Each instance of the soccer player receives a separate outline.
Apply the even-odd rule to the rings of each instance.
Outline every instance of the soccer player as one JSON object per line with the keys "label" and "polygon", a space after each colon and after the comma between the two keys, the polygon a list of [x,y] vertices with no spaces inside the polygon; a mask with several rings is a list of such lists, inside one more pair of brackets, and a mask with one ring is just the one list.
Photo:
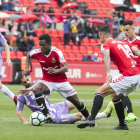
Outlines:
{"label": "soccer player", "polygon": [[[75,121],[84,120],[86,119],[84,118],[80,112],[72,114],[68,114],[69,112],[75,108],[75,107],[71,102],[67,101],[62,102],[53,104],[50,105],[49,101],[47,97],[48,96],[42,95],[45,101],[46,106],[50,114],[52,114],[53,118],[53,123],[74,123]],[[35,99],[35,95],[34,95],[33,91],[30,91],[28,95],[22,96],[21,94],[19,95],[17,104],[16,108],[16,112],[18,116],[23,123],[23,124],[27,124],[29,123],[24,116],[24,114],[22,112],[24,105],[25,105],[30,108],[32,112],[38,111],[42,111],[41,110],[38,105]],[[23,72],[19,72],[19,73],[17,78],[20,83],[27,88],[31,87],[34,84],[40,81],[38,80],[33,82],[30,76],[28,75],[23,75]],[[111,115],[111,113],[114,107],[113,103],[111,102],[109,102],[107,108],[102,112],[97,114],[96,119],[104,118],[112,116]]]}
{"label": "soccer player", "polygon": [[[136,65],[136,61],[132,58],[133,54],[140,56],[140,51],[135,47],[128,43],[115,40],[111,38],[111,30],[108,25],[106,25],[101,27],[99,31],[99,35],[100,39],[103,44],[101,47],[101,51],[103,52],[104,58],[104,62],[107,74],[106,80],[105,84],[95,91],[95,95],[92,108],[91,115],[86,121],[76,126],[79,128],[84,128],[88,126],[93,127],[94,127],[95,123],[95,117],[102,106],[103,101],[104,97],[111,94],[112,100],[114,103],[116,111],[119,121],[119,125],[112,129],[128,130],[128,127],[125,121],[125,118],[123,105],[120,99],[124,96],[127,96],[130,92],[135,91],[139,88],[140,84],[140,71],[138,67]],[[116,65],[119,70],[120,74],[121,75],[119,75],[113,79],[111,75],[110,74],[110,65],[111,61]]]}
{"label": "soccer player", "polygon": [[[7,57],[6,62],[6,63],[9,69],[11,67],[10,52],[9,47],[6,40],[2,34],[0,32],[0,43],[5,49]],[[8,96],[12,99],[14,99],[12,100],[16,103],[15,104],[17,103],[16,98],[17,100],[17,95],[14,95],[6,86],[2,84],[1,79],[2,75],[0,75],[0,91]],[[2,58],[0,54],[0,69],[1,71],[3,60],[2,62]]]}
{"label": "soccer player", "polygon": [[40,49],[36,49],[28,53],[26,59],[26,68],[24,72],[24,74],[28,73],[29,72],[28,67],[29,69],[29,63],[31,62],[31,58],[34,58],[38,60],[40,64],[42,69],[43,75],[42,81],[39,81],[33,88],[33,93],[34,91],[36,101],[43,113],[46,117],[46,119],[50,121],[50,123],[53,119],[51,115],[48,111],[45,104],[44,97],[41,95],[44,93],[48,95],[52,93],[53,89],[54,90],[58,92],[65,98],[68,100],[77,107],[77,108],[83,115],[86,119],[89,115],[89,114],[84,104],[81,102],[79,100],[76,93],[77,93],[74,89],[70,84],[67,79],[65,72],[69,71],[68,70],[68,67],[66,62],[61,51],[58,48],[54,47],[51,46],[51,37],[47,34],[42,34],[39,38],[39,45]]}

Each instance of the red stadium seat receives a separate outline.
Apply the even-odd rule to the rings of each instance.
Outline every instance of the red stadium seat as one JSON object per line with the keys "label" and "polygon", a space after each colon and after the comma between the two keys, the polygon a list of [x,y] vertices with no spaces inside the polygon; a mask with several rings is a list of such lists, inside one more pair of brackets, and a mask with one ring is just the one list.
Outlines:
{"label": "red stadium seat", "polygon": [[102,42],[100,40],[100,39],[97,39],[97,44]]}
{"label": "red stadium seat", "polygon": [[16,39],[16,36],[11,36],[10,35],[9,40],[10,45],[15,37]]}
{"label": "red stadium seat", "polygon": [[107,10],[112,10],[114,6],[112,5],[114,4],[108,3],[107,8]]}
{"label": "red stadium seat", "polygon": [[83,56],[82,53],[76,53],[76,60],[81,60],[79,61],[83,60]]}
{"label": "red stadium seat", "polygon": [[93,9],[96,10],[97,10],[101,9],[100,4],[96,2],[97,3],[94,3]]}
{"label": "red stadium seat", "polygon": [[10,58],[12,59],[16,59],[17,57],[16,56],[16,52],[14,51],[10,51]]}
{"label": "red stadium seat", "polygon": [[24,53],[21,51],[17,51],[16,53],[16,57],[17,59],[21,59],[22,56],[24,56]]}
{"label": "red stadium seat", "polygon": [[63,55],[66,61],[69,60],[68,53],[63,53]]}
{"label": "red stadium seat", "polygon": [[101,6],[101,8],[99,9],[103,10],[107,10],[107,4],[106,3],[102,3]]}
{"label": "red stadium seat", "polygon": [[86,52],[86,47],[84,46],[80,46],[80,52],[82,53],[86,53],[87,51]]}
{"label": "red stadium seat", "polygon": [[39,44],[35,44],[35,47],[38,48],[39,48]]}
{"label": "red stadium seat", "polygon": [[30,4],[29,0],[23,0],[22,3],[23,6],[28,7],[30,6]]}
{"label": "red stadium seat", "polygon": [[110,11],[104,11],[104,15],[107,16],[109,15]]}
{"label": "red stadium seat", "polygon": [[125,19],[126,18],[130,18],[130,12],[124,12]]}
{"label": "red stadium seat", "polygon": [[44,32],[45,33],[49,34],[51,37],[51,30],[45,29]]}
{"label": "red stadium seat", "polygon": [[52,44],[58,44],[56,45],[60,44],[60,38],[52,38]]}
{"label": "red stadium seat", "polygon": [[69,45],[65,45],[65,51],[68,52],[72,52],[71,46]]}
{"label": "red stadium seat", "polygon": [[93,47],[91,46],[87,46],[87,52],[91,51],[92,53],[93,51]]}
{"label": "red stadium seat", "polygon": [[131,12],[130,14],[131,18],[136,19],[137,17],[137,13],[135,12]]}
{"label": "red stadium seat", "polygon": [[51,30],[51,36],[54,37],[58,37],[58,33],[57,30]]}
{"label": "red stadium seat", "polygon": [[100,48],[99,48],[95,46],[94,47],[93,49],[95,53],[101,53],[101,52]]}
{"label": "red stadium seat", "polygon": [[103,16],[104,15],[104,11],[98,11],[98,15]]}
{"label": "red stadium seat", "polygon": [[81,14],[81,10],[77,10],[78,15]]}
{"label": "red stadium seat", "polygon": [[72,52],[76,52],[75,53],[79,52],[79,46],[72,46]]}
{"label": "red stadium seat", "polygon": [[64,38],[61,38],[61,42],[60,43],[64,45]]}
{"label": "red stadium seat", "polygon": [[38,37],[43,34],[43,30],[41,29],[36,29],[35,31]]}
{"label": "red stadium seat", "polygon": [[96,44],[96,39],[90,39],[90,45],[93,46]]}
{"label": "red stadium seat", "polygon": [[34,43],[37,44],[39,43],[39,41],[38,37],[33,37]]}
{"label": "red stadium seat", "polygon": [[83,38],[81,44],[86,46],[89,45],[90,45],[89,40],[90,39],[85,38],[84,40]]}
{"label": "red stadium seat", "polygon": [[1,51],[1,54],[2,58],[7,58],[6,52],[5,51]]}
{"label": "red stadium seat", "polygon": [[76,60],[76,58],[75,53],[69,53],[69,60]]}
{"label": "red stadium seat", "polygon": [[52,7],[56,8],[60,8],[60,7],[57,2],[58,1],[52,1],[51,4]]}
{"label": "red stadium seat", "polygon": [[60,37],[64,37],[64,30],[59,30],[58,33],[59,38]]}
{"label": "red stadium seat", "polygon": [[101,53],[99,53],[98,56],[100,62],[103,62],[104,60],[103,54]]}
{"label": "red stadium seat", "polygon": [[89,3],[87,4],[88,8],[89,9],[93,9],[93,3]]}
{"label": "red stadium seat", "polygon": [[58,45],[57,48],[61,50],[62,52],[66,52],[65,51],[64,45]]}

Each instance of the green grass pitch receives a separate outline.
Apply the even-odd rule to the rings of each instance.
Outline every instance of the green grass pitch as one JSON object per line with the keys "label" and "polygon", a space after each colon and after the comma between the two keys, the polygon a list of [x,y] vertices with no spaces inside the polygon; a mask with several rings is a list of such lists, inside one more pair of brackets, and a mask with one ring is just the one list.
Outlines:
{"label": "green grass pitch", "polygon": [[[135,93],[131,93],[129,96],[133,104],[133,109],[135,114],[138,118],[139,119],[135,122],[128,124],[129,128],[129,130],[122,130],[124,131],[110,129],[118,125],[118,120],[115,112],[114,110],[110,118],[104,118],[96,121],[98,125],[97,127],[91,128],[79,129],[75,126],[81,122],[78,122],[74,124],[45,124],[41,126],[37,127],[30,124],[22,124],[22,123],[19,119],[16,114],[14,102],[8,97],[2,93],[0,93],[0,140],[140,140],[140,89]],[[79,99],[83,101],[90,112],[91,110],[92,102],[94,98],[94,91],[99,87],[93,86],[74,86],[74,87],[78,93],[78,95]],[[49,99],[50,99],[50,104],[60,102],[66,100],[58,93],[54,92],[50,95]],[[9,89],[12,91],[16,94],[18,90],[22,88],[22,86],[18,85],[8,85]],[[24,111],[23,112],[28,121],[31,114],[31,111],[26,107],[24,107]],[[105,97],[103,106],[101,110],[99,111],[103,111],[106,107],[107,103],[111,100],[110,96],[106,97]],[[77,112],[76,108],[72,113]]]}

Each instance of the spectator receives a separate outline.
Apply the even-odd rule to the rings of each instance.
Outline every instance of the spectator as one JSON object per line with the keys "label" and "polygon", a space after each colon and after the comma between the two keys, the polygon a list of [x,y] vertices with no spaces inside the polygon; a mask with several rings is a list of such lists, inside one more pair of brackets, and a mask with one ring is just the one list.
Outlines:
{"label": "spectator", "polygon": [[2,20],[2,28],[6,28],[6,21],[4,20]]}
{"label": "spectator", "polygon": [[71,15],[71,20],[73,20],[77,17],[78,13],[77,15],[77,10],[75,8],[73,14],[71,11],[72,17]]}
{"label": "spectator", "polygon": [[13,19],[9,25],[8,23],[8,27],[9,31],[13,34],[11,35],[17,35],[17,24]]}
{"label": "spectator", "polygon": [[27,6],[26,13],[32,13],[29,6],[28,8]]}
{"label": "spectator", "polygon": [[95,37],[95,38],[99,38],[98,31],[99,31],[99,27],[95,22],[92,27],[93,31],[93,34],[94,32],[96,36]]}
{"label": "spectator", "polygon": [[84,32],[84,36],[90,38],[88,39],[92,38],[96,38],[94,34],[92,26],[93,26],[93,23],[91,27],[90,28],[90,23],[88,22],[85,23]]}
{"label": "spectator", "polygon": [[70,28],[71,30],[70,23],[70,17],[67,17],[67,20],[64,20],[64,45],[69,45],[70,37]]}
{"label": "spectator", "polygon": [[[120,25],[121,23],[122,25],[125,20],[125,18],[122,10],[121,9],[118,13],[118,20],[120,21]],[[119,26],[118,28],[120,29]]]}
{"label": "spectator", "polygon": [[64,9],[61,16],[60,14],[60,19],[63,23],[64,19],[67,19],[67,16],[64,14],[67,14],[67,11],[65,10]]}
{"label": "spectator", "polygon": [[[83,14],[88,15],[90,15],[90,9],[89,11],[88,7],[86,7],[83,13]],[[88,17],[83,17],[83,18],[85,21],[86,22]]]}
{"label": "spectator", "polygon": [[8,11],[8,6],[6,2],[4,1],[6,0],[2,0],[2,5],[1,3],[2,11]]}
{"label": "spectator", "polygon": [[77,31],[76,23],[74,19],[72,22],[71,20],[71,39],[74,45],[75,45],[76,41]]}
{"label": "spectator", "polygon": [[94,53],[93,56],[93,57],[92,61],[97,62],[99,62],[98,53]]}
{"label": "spectator", "polygon": [[[51,28],[51,24],[54,23],[54,29],[56,29],[56,25],[57,19],[55,18],[55,14],[53,15],[45,15],[45,21],[47,24],[47,28]],[[49,11],[48,9],[47,13],[54,13],[53,7],[49,7]]]}
{"label": "spectator", "polygon": [[67,8],[67,14],[71,14],[71,9],[69,8]]}
{"label": "spectator", "polygon": [[64,5],[65,0],[57,0],[58,5],[61,7]]}
{"label": "spectator", "polygon": [[17,47],[20,51],[27,51],[26,45],[24,39],[21,34],[22,33],[19,33],[16,39],[16,43]]}
{"label": "spectator", "polygon": [[137,0],[137,3],[140,4],[140,0]]}
{"label": "spectator", "polygon": [[20,32],[22,36],[26,36],[26,30],[25,25],[22,20],[18,25],[18,32]]}
{"label": "spectator", "polygon": [[9,0],[9,2],[7,6],[8,6],[8,11],[14,11],[14,7],[13,0]]}
{"label": "spectator", "polygon": [[[33,10],[33,12],[38,13],[39,13],[38,6],[36,4]],[[37,14],[35,15],[39,17],[39,15]]]}
{"label": "spectator", "polygon": [[133,5],[130,0],[124,0],[123,3],[124,4],[128,6],[129,8],[129,12],[136,12],[136,10],[137,9],[133,8]]}
{"label": "spectator", "polygon": [[[42,6],[39,11],[41,13],[45,13],[45,11],[44,6]],[[45,20],[43,14],[41,17],[42,24],[43,26],[44,20]]]}
{"label": "spectator", "polygon": [[83,57],[83,61],[92,61],[91,56],[92,52],[90,51],[88,51],[88,55],[87,55]]}
{"label": "spectator", "polygon": [[36,36],[36,32],[34,32],[34,28],[32,22],[32,20],[29,20],[27,23],[27,36],[33,35],[31,36]]}
{"label": "spectator", "polygon": [[116,39],[122,41],[125,39],[126,39],[126,37],[124,33],[125,32],[120,32]]}
{"label": "spectator", "polygon": [[81,44],[82,38],[84,34],[83,31],[83,26],[78,16],[77,16],[75,20],[76,22],[77,29],[77,33],[79,38],[78,45],[79,47]]}
{"label": "spectator", "polygon": [[35,48],[35,44],[33,38],[33,36],[31,34],[29,37],[25,42],[26,43],[27,51],[29,51],[34,48]]}
{"label": "spectator", "polygon": [[10,50],[13,51],[19,51],[19,49],[17,47],[16,38],[13,38],[12,43],[10,45]]}

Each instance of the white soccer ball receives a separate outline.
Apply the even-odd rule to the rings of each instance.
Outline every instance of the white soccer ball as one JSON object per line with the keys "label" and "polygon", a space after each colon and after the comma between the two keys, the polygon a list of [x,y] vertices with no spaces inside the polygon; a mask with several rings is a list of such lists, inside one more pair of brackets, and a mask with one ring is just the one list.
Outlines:
{"label": "white soccer ball", "polygon": [[45,119],[45,118],[42,112],[36,111],[38,112],[33,112],[30,117],[30,123],[35,126],[39,126],[43,124]]}

